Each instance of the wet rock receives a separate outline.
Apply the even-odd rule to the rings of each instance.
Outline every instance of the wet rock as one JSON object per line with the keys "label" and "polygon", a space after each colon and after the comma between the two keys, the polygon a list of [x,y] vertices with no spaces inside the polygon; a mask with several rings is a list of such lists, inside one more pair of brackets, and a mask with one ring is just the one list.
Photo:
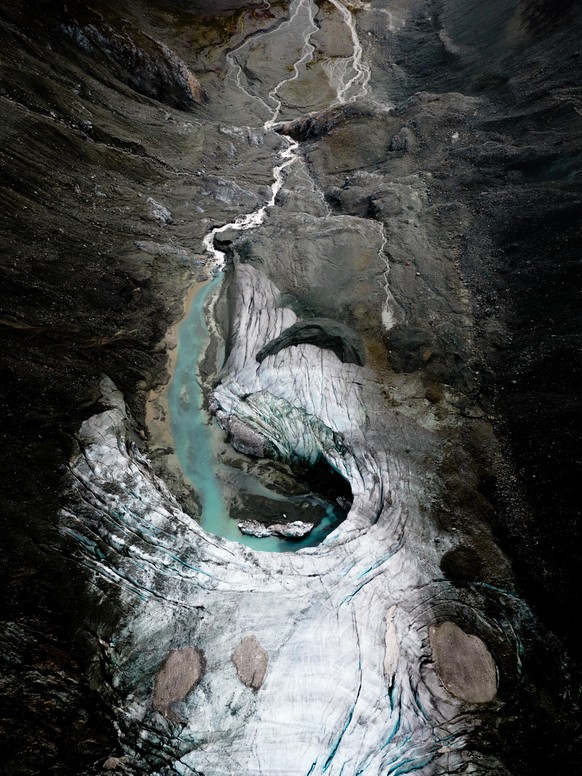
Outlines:
{"label": "wet rock", "polygon": [[256,636],[252,635],[243,639],[236,648],[232,656],[232,661],[234,664],[240,681],[248,687],[256,691],[259,690],[263,683],[268,665],[268,655],[259,642]]}
{"label": "wet rock", "polygon": [[204,675],[205,667],[205,661],[203,653],[200,649],[192,647],[186,647],[171,652],[156,675],[152,706],[154,710],[176,721],[178,717],[172,709],[173,704],[184,700],[187,695],[196,687]]}

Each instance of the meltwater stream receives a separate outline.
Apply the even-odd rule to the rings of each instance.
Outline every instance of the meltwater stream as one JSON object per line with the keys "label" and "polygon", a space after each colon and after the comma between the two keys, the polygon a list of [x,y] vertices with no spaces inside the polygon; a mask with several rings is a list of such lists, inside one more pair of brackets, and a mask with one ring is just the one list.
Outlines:
{"label": "meltwater stream", "polygon": [[[211,420],[203,408],[203,398],[196,367],[204,353],[208,340],[205,312],[205,304],[218,289],[221,281],[218,275],[195,295],[190,310],[179,329],[177,359],[169,394],[170,416],[176,454],[184,473],[199,495],[202,509],[201,524],[206,531],[244,544],[254,549],[270,551],[292,551],[317,545],[345,518],[346,512],[336,504],[325,502],[315,497],[296,497],[299,502],[309,501],[325,509],[325,516],[304,539],[259,538],[243,534],[238,528],[236,521],[230,518],[221,487],[217,454],[210,429]],[[278,93],[283,85],[298,78],[301,70],[313,57],[314,47],[309,40],[318,29],[313,16],[318,7],[309,0],[294,0],[290,7],[289,19],[279,28],[279,32],[287,27],[299,33],[303,43],[296,60],[290,63],[286,77],[269,89],[266,99],[249,93],[242,82],[243,70],[235,55],[249,45],[248,39],[228,54],[229,74],[233,77],[238,88],[270,114],[263,124],[265,130],[272,130],[276,125],[283,105]],[[285,172],[297,158],[298,142],[286,136],[287,145],[274,168],[269,200],[254,211],[240,216],[232,222],[212,229],[202,241],[206,252],[212,256],[216,269],[224,267],[225,255],[215,245],[216,236],[228,230],[244,231],[261,226],[270,208],[274,207],[283,183]],[[332,4],[339,12],[351,35],[354,48],[352,58],[343,61],[337,71],[327,73],[337,95],[336,104],[364,95],[370,71],[361,63],[361,49],[351,14],[342,3],[332,0]],[[284,511],[284,504],[293,501],[270,494],[278,514]]]}
{"label": "meltwater stream", "polygon": [[201,501],[201,525],[209,533],[239,542],[256,550],[286,552],[318,545],[345,517],[346,512],[337,505],[326,502],[316,497],[297,496],[287,499],[272,495],[274,513],[280,514],[285,508],[285,502],[309,502],[325,509],[326,514],[317,526],[305,538],[296,540],[273,537],[259,538],[244,534],[237,528],[237,522],[229,517],[228,507],[223,497],[219,472],[219,464],[211,427],[214,422],[203,409],[203,395],[196,368],[203,355],[208,343],[208,331],[205,308],[213,293],[218,292],[222,278],[218,275],[200,289],[193,299],[190,309],[179,328],[176,365],[168,396],[172,430],[176,454],[185,475],[195,488]]}

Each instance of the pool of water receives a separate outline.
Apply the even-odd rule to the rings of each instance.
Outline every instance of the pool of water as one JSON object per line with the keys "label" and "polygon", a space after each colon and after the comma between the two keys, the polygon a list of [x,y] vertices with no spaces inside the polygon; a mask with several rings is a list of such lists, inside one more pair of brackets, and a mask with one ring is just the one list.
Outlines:
{"label": "pool of water", "polygon": [[[221,436],[216,433],[216,423],[203,408],[203,395],[198,376],[198,364],[208,344],[209,337],[205,312],[206,303],[219,289],[221,280],[219,276],[209,281],[195,294],[189,311],[179,326],[175,369],[168,393],[169,412],[175,452],[185,476],[198,494],[201,504],[201,524],[205,531],[238,542],[256,550],[287,552],[318,545],[345,517],[346,513],[340,506],[313,495],[287,498],[278,494],[272,494],[274,515],[285,511],[285,503],[292,505],[299,499],[303,502],[308,501],[325,511],[324,517],[308,536],[298,540],[271,537],[259,538],[243,534],[238,530],[237,522],[229,517],[228,507],[224,497],[224,486],[219,472],[224,468],[217,455],[217,443]],[[305,520],[310,519],[307,512]]]}

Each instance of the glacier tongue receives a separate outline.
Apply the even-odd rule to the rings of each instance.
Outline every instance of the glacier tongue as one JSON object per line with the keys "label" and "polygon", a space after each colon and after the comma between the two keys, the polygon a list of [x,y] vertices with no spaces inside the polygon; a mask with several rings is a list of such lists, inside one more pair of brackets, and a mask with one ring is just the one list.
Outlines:
{"label": "glacier tongue", "polygon": [[[296,319],[281,303],[278,290],[259,269],[249,264],[236,265],[230,351],[211,404],[233,437],[264,439],[267,450],[283,458],[314,461],[321,455],[349,481],[355,501],[346,519],[320,546],[293,553],[262,553],[206,533],[180,507],[127,436],[128,421],[121,396],[109,381],[102,382],[104,411],[85,421],[79,435],[80,453],[71,466],[70,505],[63,513],[64,526],[80,541],[82,560],[93,572],[96,587],[118,592],[122,623],[103,648],[115,691],[117,720],[126,753],[150,773],[270,776],[453,772],[480,759],[469,747],[470,734],[480,721],[480,710],[498,710],[495,653],[516,653],[511,621],[487,619],[479,592],[460,594],[440,573],[435,531],[425,518],[435,440],[411,421],[379,409],[378,384],[366,368],[341,362],[332,351],[301,343],[257,362],[256,353]],[[437,665],[432,649],[435,622],[441,627]],[[155,699],[164,688],[164,705]],[[409,455],[413,437],[416,454]]]}

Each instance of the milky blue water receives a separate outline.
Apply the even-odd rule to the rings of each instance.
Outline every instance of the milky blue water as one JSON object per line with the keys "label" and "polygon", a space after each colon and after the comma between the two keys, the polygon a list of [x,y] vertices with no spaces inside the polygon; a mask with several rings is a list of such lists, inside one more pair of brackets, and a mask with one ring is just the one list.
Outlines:
{"label": "milky blue water", "polygon": [[[217,435],[211,424],[216,423],[203,408],[203,396],[197,373],[197,367],[208,343],[208,332],[205,313],[205,306],[212,293],[218,291],[221,281],[219,276],[207,282],[195,295],[188,313],[179,327],[175,368],[168,395],[169,412],[175,452],[185,476],[198,494],[201,504],[201,525],[207,532],[239,542],[256,550],[285,552],[318,545],[344,518],[346,513],[340,507],[314,496],[304,496],[286,499],[280,496],[273,496],[273,512],[278,515],[285,511],[285,503],[303,503],[307,501],[325,509],[325,516],[306,538],[299,540],[288,540],[275,537],[259,538],[242,534],[238,529],[237,522],[229,517],[219,473],[221,465],[217,457],[216,445]],[[304,519],[309,520],[308,511]]]}

